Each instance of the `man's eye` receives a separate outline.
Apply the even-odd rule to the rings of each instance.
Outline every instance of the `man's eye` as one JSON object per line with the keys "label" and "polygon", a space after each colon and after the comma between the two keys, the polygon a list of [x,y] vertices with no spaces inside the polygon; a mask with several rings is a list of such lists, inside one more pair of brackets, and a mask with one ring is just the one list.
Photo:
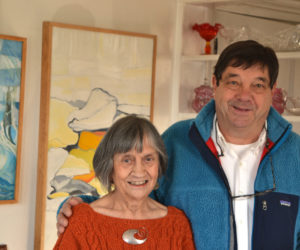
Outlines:
{"label": "man's eye", "polygon": [[240,86],[239,82],[235,81],[229,81],[227,82],[226,83],[227,87],[232,88],[234,89],[239,87]]}
{"label": "man's eye", "polygon": [[257,93],[265,93],[263,92],[267,89],[267,85],[264,83],[259,82],[257,83],[252,84],[252,88],[254,92],[255,91]]}
{"label": "man's eye", "polygon": [[258,88],[265,88],[265,85],[261,83],[257,83],[253,85],[255,86],[253,87]]}

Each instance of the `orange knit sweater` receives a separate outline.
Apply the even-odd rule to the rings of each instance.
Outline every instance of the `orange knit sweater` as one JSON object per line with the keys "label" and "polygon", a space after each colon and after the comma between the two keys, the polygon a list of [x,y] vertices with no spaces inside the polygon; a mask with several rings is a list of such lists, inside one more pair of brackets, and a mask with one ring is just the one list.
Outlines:
{"label": "orange knit sweater", "polygon": [[[168,213],[165,217],[156,219],[138,220],[124,219],[107,216],[97,213],[86,203],[83,203],[73,208],[73,215],[69,221],[69,225],[64,233],[58,239],[54,248],[56,250],[72,250],[76,249],[85,250],[91,250],[96,249],[106,250],[147,249],[151,250],[160,249],[166,250],[170,249],[175,250],[182,249],[186,250],[195,249],[190,225],[188,219],[182,211],[174,207],[170,206],[168,208]],[[122,236],[125,231],[129,229],[137,229],[142,227],[146,228],[148,232],[147,240],[142,245],[132,245],[123,241]]]}

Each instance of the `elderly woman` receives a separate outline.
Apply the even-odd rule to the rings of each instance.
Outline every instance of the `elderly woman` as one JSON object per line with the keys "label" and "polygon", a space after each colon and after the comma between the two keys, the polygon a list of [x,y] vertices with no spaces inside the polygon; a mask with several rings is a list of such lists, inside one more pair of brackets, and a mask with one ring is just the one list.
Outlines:
{"label": "elderly woman", "polygon": [[186,249],[195,249],[190,225],[188,219],[182,211],[174,207],[166,207],[148,196],[157,184],[158,177],[166,172],[167,158],[163,142],[159,134],[155,128],[148,120],[134,116],[127,116],[116,121],[108,131],[96,150],[93,162],[96,175],[109,191],[107,195],[89,204],[83,203],[74,207],[67,229],[58,239],[54,249]]}

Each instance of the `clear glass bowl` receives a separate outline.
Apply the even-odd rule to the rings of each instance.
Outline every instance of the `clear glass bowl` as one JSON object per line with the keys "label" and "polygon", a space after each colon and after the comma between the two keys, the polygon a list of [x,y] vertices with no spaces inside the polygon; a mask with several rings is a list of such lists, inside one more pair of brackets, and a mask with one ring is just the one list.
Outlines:
{"label": "clear glass bowl", "polygon": [[286,108],[286,109],[290,114],[299,116],[300,114],[300,97],[287,97]]}

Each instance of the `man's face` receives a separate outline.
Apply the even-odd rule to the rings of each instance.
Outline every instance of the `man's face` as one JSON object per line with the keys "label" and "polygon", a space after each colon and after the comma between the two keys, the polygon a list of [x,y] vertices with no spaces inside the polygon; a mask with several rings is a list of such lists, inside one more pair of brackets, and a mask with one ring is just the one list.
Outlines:
{"label": "man's face", "polygon": [[[247,131],[247,133],[252,134],[256,131],[261,130],[266,119],[271,105],[273,92],[270,85],[269,73],[267,67],[263,68],[259,65],[254,65],[247,69],[243,69],[242,67],[234,67],[228,66],[223,73],[218,86],[217,86],[215,76],[213,79],[213,86],[215,95],[216,111],[220,128],[224,135],[233,131]],[[272,89],[275,89],[275,84]]]}

